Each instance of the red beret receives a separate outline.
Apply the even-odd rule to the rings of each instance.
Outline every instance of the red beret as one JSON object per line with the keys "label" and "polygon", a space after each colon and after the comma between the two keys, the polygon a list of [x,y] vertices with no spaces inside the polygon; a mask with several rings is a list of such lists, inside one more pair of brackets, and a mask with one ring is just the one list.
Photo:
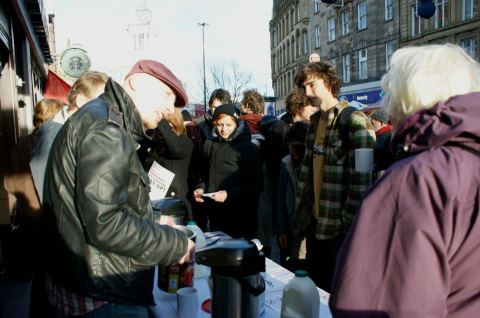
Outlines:
{"label": "red beret", "polygon": [[178,79],[167,67],[160,63],[156,61],[150,60],[139,60],[132,68],[125,78],[127,78],[134,74],[139,73],[143,73],[148,74],[156,78],[164,83],[172,89],[176,96],[175,106],[180,107],[186,106],[188,103],[188,97],[181,83]]}

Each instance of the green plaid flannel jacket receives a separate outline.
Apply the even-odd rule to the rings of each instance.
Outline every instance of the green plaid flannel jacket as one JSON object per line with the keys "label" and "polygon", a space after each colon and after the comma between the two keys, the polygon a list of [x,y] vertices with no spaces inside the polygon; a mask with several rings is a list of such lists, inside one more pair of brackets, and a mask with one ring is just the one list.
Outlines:
{"label": "green plaid flannel jacket", "polygon": [[[341,111],[348,106],[348,102],[341,102],[328,112],[328,121],[325,139],[325,155],[323,175],[323,181],[320,199],[319,216],[316,220],[316,239],[329,239],[348,231],[362,199],[372,182],[373,177],[371,172],[355,172],[355,149],[364,148],[375,148],[375,134],[373,126],[366,115],[360,111],[353,112],[348,120],[349,142],[347,155],[345,152],[340,134],[339,125],[335,125]],[[311,116],[306,143],[306,150],[300,172],[297,193],[297,200],[298,206],[295,217],[296,230],[302,232],[310,225],[306,223],[312,222],[314,198],[313,187],[313,148],[317,129],[321,114],[321,110]]]}

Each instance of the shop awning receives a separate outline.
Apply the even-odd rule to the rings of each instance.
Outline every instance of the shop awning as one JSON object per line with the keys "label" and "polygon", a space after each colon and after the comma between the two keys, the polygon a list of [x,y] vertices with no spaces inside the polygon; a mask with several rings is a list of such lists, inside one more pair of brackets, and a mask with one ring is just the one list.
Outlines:
{"label": "shop awning", "polygon": [[68,104],[68,100],[67,96],[71,88],[71,86],[61,78],[53,72],[49,70],[45,87],[44,97],[48,99],[57,99],[62,101]]}

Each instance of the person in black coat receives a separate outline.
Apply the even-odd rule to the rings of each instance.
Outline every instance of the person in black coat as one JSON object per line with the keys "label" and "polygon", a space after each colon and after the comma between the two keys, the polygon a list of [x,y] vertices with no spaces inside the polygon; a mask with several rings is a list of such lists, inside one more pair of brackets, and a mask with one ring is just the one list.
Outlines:
{"label": "person in black coat", "polygon": [[395,160],[393,154],[390,148],[390,144],[392,137],[392,126],[390,123],[385,109],[380,109],[373,112],[370,116],[370,120],[375,130],[376,138],[376,142],[374,150],[374,171],[378,178]]}
{"label": "person in black coat", "polygon": [[227,104],[216,107],[213,117],[214,130],[214,138],[206,141],[204,150],[208,163],[205,183],[200,184],[194,192],[195,202],[204,203],[208,212],[210,231],[222,231],[235,238],[251,239],[256,237],[258,199],[263,187],[262,161],[259,149],[251,141],[251,136],[248,128],[244,122],[239,119],[239,112],[234,104]]}
{"label": "person in black coat", "polygon": [[193,142],[186,134],[186,130],[183,121],[183,116],[179,110],[175,108],[174,112],[169,114],[159,122],[157,128],[150,133],[152,133],[151,140],[144,140],[141,144],[141,148],[139,154],[145,170],[148,172],[154,161],[158,162],[161,166],[174,173],[175,176],[166,194],[166,197],[175,197],[180,199],[184,202],[187,209],[188,219],[192,220],[192,213],[190,203],[186,198],[188,191],[188,169],[193,149]]}

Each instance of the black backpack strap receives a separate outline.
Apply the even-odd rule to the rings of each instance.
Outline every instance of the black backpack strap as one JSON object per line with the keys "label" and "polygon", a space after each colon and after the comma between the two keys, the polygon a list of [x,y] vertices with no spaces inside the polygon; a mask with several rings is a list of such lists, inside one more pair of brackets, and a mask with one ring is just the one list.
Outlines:
{"label": "black backpack strap", "polygon": [[[335,125],[336,129],[338,129],[342,143],[342,148],[344,153],[346,157],[343,164],[345,168],[350,165],[349,146],[350,142],[349,137],[349,123],[350,117],[353,112],[357,111],[356,107],[351,106],[347,106],[341,111],[336,120]],[[349,174],[344,173],[342,182],[344,187],[348,185]],[[346,201],[346,191],[342,191],[343,198],[342,199],[344,205]]]}
{"label": "black backpack strap", "polygon": [[342,147],[344,151],[344,152],[348,154],[349,148],[349,121],[351,114],[357,110],[355,107],[351,106],[347,106],[339,114],[335,124],[338,129],[340,133],[340,138],[342,141]]}

